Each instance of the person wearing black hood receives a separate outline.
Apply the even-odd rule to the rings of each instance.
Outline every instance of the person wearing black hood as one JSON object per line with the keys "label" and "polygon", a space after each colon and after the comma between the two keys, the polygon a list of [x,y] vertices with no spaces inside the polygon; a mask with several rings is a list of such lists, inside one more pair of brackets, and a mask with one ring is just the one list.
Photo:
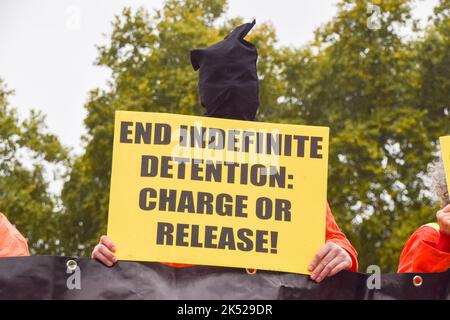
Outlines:
{"label": "person wearing black hood", "polygon": [[[241,25],[233,30],[224,40],[205,49],[196,49],[191,51],[191,62],[195,71],[199,71],[199,85],[201,105],[206,109],[205,116],[211,117],[251,121],[255,121],[259,103],[259,83],[256,66],[258,55],[257,48],[251,43],[245,40],[245,37],[255,25],[255,21]],[[343,270],[358,271],[357,252],[345,236],[339,229],[327,203],[326,216],[326,243],[318,252],[308,268],[311,273],[311,279],[318,282]],[[93,250],[92,257],[111,267],[117,260],[114,254],[115,246],[107,236],[102,236],[99,243]],[[186,267],[191,265],[171,263],[164,263],[174,267]]]}

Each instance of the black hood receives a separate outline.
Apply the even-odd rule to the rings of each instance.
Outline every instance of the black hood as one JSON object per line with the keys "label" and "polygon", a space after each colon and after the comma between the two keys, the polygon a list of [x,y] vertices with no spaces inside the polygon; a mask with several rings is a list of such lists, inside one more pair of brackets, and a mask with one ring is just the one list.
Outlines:
{"label": "black hood", "polygon": [[255,20],[251,23],[243,24],[232,31],[224,40],[205,49],[196,49],[191,51],[191,62],[195,71],[200,69],[199,80],[199,85],[201,104],[206,110],[205,116],[245,120],[255,120],[256,115],[259,105],[259,86],[256,63],[258,56],[257,48],[251,43],[243,39],[255,25]]}

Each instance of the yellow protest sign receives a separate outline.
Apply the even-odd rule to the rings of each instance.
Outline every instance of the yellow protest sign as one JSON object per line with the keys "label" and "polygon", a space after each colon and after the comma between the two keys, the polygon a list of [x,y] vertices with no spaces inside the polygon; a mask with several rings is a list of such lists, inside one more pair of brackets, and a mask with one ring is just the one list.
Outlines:
{"label": "yellow protest sign", "polygon": [[442,136],[444,137],[440,137],[440,141],[442,157],[446,174],[446,177],[447,185],[450,189],[450,136]]}
{"label": "yellow protest sign", "polygon": [[169,114],[116,111],[108,228],[108,235],[117,246],[118,260],[150,261],[251,268],[299,273],[308,273],[307,266],[325,241],[325,224],[329,129],[324,127],[275,124]]}

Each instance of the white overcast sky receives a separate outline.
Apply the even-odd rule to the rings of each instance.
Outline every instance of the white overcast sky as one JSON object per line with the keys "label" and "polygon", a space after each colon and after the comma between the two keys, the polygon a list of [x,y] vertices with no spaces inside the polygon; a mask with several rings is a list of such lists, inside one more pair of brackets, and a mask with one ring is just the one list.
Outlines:
{"label": "white overcast sky", "polygon": [[[15,90],[15,96],[10,100],[12,105],[17,108],[23,117],[32,108],[42,110],[47,116],[47,123],[50,131],[58,135],[64,144],[71,147],[77,152],[81,152],[80,137],[84,131],[83,122],[85,115],[84,105],[88,91],[96,87],[104,87],[109,75],[108,70],[92,65],[97,55],[95,45],[106,42],[103,34],[109,33],[111,29],[110,23],[115,15],[120,13],[123,7],[128,6],[135,8],[142,6],[150,10],[161,7],[162,0],[28,0],[0,0],[0,77],[7,82],[9,88]],[[332,18],[336,11],[335,0],[229,0],[228,17],[239,15],[249,20],[254,17],[258,22],[271,21],[275,26],[281,44],[300,46],[313,39],[313,30]],[[432,11],[438,0],[424,0],[416,2],[415,17],[425,19]]]}

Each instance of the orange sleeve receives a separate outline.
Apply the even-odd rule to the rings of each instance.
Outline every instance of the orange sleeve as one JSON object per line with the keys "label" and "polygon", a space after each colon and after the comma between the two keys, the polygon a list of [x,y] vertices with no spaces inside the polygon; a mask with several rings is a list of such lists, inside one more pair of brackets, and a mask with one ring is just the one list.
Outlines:
{"label": "orange sleeve", "polygon": [[161,262],[162,264],[173,267],[180,268],[189,267],[194,265],[189,264],[173,263],[165,262]]}
{"label": "orange sleeve", "polygon": [[350,271],[357,272],[358,270],[358,262],[357,258],[358,254],[357,252],[350,242],[346,237],[344,233],[341,232],[333,216],[330,208],[327,202],[326,215],[326,241],[331,241],[347,251],[352,259],[352,266]]}
{"label": "orange sleeve", "polygon": [[1,212],[0,215],[0,257],[29,256],[29,252],[27,243],[24,237],[20,233],[8,220]]}
{"label": "orange sleeve", "polygon": [[398,272],[442,272],[447,270],[450,266],[450,254],[439,250],[435,247],[439,237],[439,232],[435,229],[429,226],[422,226],[411,235],[402,251],[399,262]]}

